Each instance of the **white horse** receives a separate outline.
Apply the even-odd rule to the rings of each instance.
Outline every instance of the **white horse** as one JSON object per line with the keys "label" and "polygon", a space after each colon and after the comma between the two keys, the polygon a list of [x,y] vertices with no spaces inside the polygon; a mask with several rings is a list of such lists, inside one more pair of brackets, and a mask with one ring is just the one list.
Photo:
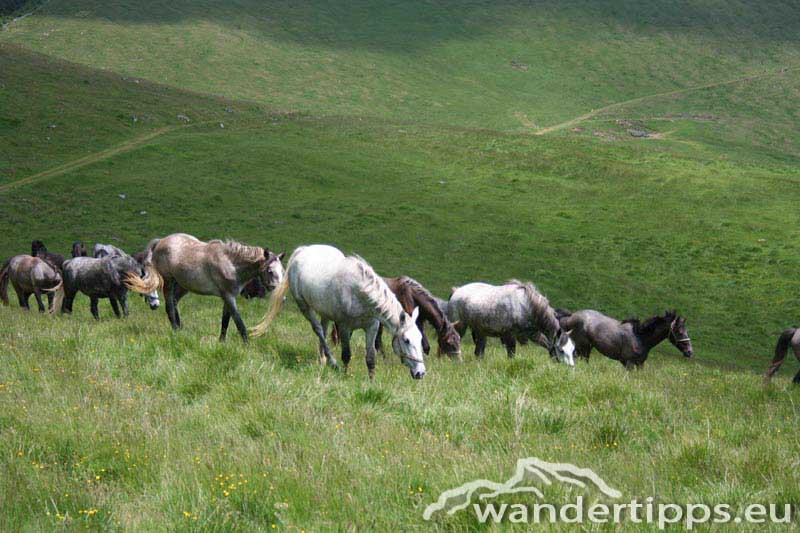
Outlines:
{"label": "white horse", "polygon": [[495,286],[484,283],[472,283],[454,289],[448,304],[448,318],[453,322],[459,321],[459,333],[463,336],[467,327],[471,328],[475,346],[475,354],[479,357],[483,356],[487,336],[500,337],[507,350],[509,357],[513,357],[517,341],[533,340],[547,348],[551,356],[570,366],[574,366],[574,358],[575,346],[567,332],[562,331],[555,312],[544,295],[538,292],[532,284],[511,280],[506,285]]}
{"label": "white horse", "polygon": [[392,346],[395,352],[409,369],[414,380],[423,378],[426,372],[421,341],[421,334],[416,324],[419,309],[415,308],[410,316],[406,313],[383,279],[361,258],[353,256],[346,257],[339,249],[325,245],[311,245],[297,248],[288,261],[284,281],[274,290],[266,316],[252,331],[254,336],[263,335],[281,309],[287,290],[290,290],[300,310],[310,323],[318,338],[321,361],[336,367],[337,363],[326,341],[328,323],[334,322],[338,325],[342,349],[342,360],[346,368],[351,358],[350,341],[353,330],[362,329],[366,335],[366,362],[370,378],[374,378],[375,354],[375,338],[381,323],[393,336]]}

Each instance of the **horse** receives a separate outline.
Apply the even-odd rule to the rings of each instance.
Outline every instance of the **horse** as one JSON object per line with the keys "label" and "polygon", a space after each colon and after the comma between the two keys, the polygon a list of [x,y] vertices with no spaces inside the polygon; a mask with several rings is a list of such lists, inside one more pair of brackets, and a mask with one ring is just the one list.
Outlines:
{"label": "horse", "polygon": [[488,336],[499,337],[506,349],[509,357],[514,357],[517,341],[538,340],[541,334],[543,343],[553,359],[557,359],[570,366],[574,366],[574,353],[575,347],[568,332],[562,329],[547,298],[536,289],[533,284],[512,280],[503,285],[497,286],[484,283],[471,283],[454,289],[448,304],[448,317],[451,321],[459,323],[458,332],[463,335],[466,331],[467,327],[471,328],[477,357],[483,357]]}
{"label": "horse", "polygon": [[[456,329],[457,324],[451,323],[433,295],[427,289],[414,279],[407,276],[402,276],[391,278],[383,278],[389,288],[395,295],[407,313],[411,313],[415,307],[419,308],[419,316],[416,322],[422,336],[422,349],[427,356],[430,351],[430,346],[425,333],[425,322],[431,323],[437,333],[438,349],[438,354],[446,354],[452,358],[461,358],[461,338]],[[376,348],[382,352],[382,324],[376,336]]]}
{"label": "horse", "polygon": [[[121,249],[113,245],[107,244],[96,243],[93,248],[93,257],[98,258],[102,258],[108,256],[127,256],[128,254]],[[144,301],[147,303],[151,310],[157,309],[160,305],[159,295],[157,290],[143,295]],[[143,269],[144,267],[143,261],[144,257],[144,252],[137,252],[131,256]]]}
{"label": "horse", "polygon": [[142,276],[143,271],[140,265],[130,256],[126,254],[106,255],[102,258],[78,257],[65,261],[63,271],[63,284],[64,302],[62,312],[72,313],[74,300],[77,293],[81,292],[89,296],[91,313],[95,319],[99,320],[98,304],[100,298],[108,298],[113,311],[117,318],[121,318],[120,305],[124,316],[128,317],[129,313],[127,298],[128,289],[124,282],[125,278],[130,275]]}
{"label": "horse", "polygon": [[72,246],[72,250],[71,252],[72,258],[79,257],[87,257],[88,253],[85,244],[81,241],[75,241]]}
{"label": "horse", "polygon": [[265,298],[267,293],[266,287],[261,283],[260,279],[256,276],[244,284],[240,293],[245,299],[260,298]]}
{"label": "horse", "polygon": [[44,243],[40,240],[33,240],[31,246],[31,256],[35,257],[39,257],[46,260],[51,264],[56,266],[60,270],[62,269],[65,259],[63,255],[53,252],[49,252]]}
{"label": "horse", "polygon": [[420,309],[416,308],[409,315],[383,280],[366,261],[356,256],[345,256],[339,249],[326,245],[312,245],[296,248],[289,260],[284,281],[272,292],[267,313],[264,318],[253,330],[254,335],[263,335],[282,308],[285,295],[289,289],[300,310],[309,322],[319,341],[320,362],[339,368],[326,340],[327,328],[330,322],[338,323],[342,349],[342,361],[346,369],[351,358],[350,340],[353,330],[364,329],[366,337],[366,363],[370,380],[374,379],[375,355],[375,340],[380,323],[393,335],[392,347],[414,379],[422,379],[426,373],[421,342],[421,334],[416,324]]}
{"label": "horse", "polygon": [[188,234],[176,233],[160,239],[154,239],[147,245],[144,262],[146,277],[128,276],[126,282],[129,288],[142,294],[147,294],[163,286],[167,315],[174,330],[182,328],[178,306],[180,299],[189,292],[220,297],[224,301],[219,341],[225,341],[231,316],[244,342],[248,341],[248,333],[237,307],[236,298],[244,282],[257,275],[269,290],[284,281],[284,270],[281,262],[285,253],[276,254],[265,248],[244,245],[236,242],[215,240],[204,242]]}
{"label": "horse", "polygon": [[0,270],[0,300],[5,306],[9,305],[7,290],[9,280],[13,286],[17,295],[20,307],[26,310],[30,309],[28,301],[32,293],[35,297],[39,310],[42,314],[45,310],[41,297],[43,291],[47,293],[48,305],[51,310],[61,306],[61,299],[58,295],[62,284],[62,277],[58,268],[46,259],[38,256],[31,256],[23,254],[12,257],[5,262]]}
{"label": "horse", "polygon": [[693,354],[693,347],[686,328],[686,319],[680,316],[674,311],[668,311],[662,316],[654,316],[643,321],[634,318],[620,321],[593,310],[584,310],[571,313],[566,310],[559,310],[561,327],[572,331],[571,335],[576,345],[577,356],[587,359],[593,347],[607,357],[618,361],[627,368],[642,367],[651,349],[666,338],[689,359]]}
{"label": "horse", "polygon": [[[789,347],[791,347],[798,360],[800,360],[800,328],[795,326],[784,330],[779,337],[775,350],[775,354],[770,367],[765,375],[765,380],[769,381],[778,370],[782,364],[786,356]],[[800,384],[800,371],[793,377],[793,383]]]}

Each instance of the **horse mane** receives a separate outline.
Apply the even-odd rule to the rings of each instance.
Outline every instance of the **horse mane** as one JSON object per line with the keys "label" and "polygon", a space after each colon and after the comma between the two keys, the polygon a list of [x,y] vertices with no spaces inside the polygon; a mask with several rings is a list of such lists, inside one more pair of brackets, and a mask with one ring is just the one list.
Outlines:
{"label": "horse mane", "polygon": [[533,319],[537,329],[552,336],[561,328],[554,309],[550,306],[548,298],[540,293],[532,283],[524,283],[515,279],[507,281],[507,284],[516,286],[524,290],[532,306]]}
{"label": "horse mane", "polygon": [[360,288],[367,299],[384,320],[393,325],[399,324],[399,321],[404,311],[401,305],[386,283],[362,257],[354,255],[349,257],[355,262],[361,277]]}
{"label": "horse mane", "polygon": [[675,318],[672,315],[678,316],[673,313],[668,312],[664,316],[656,315],[646,319],[643,321],[636,317],[631,317],[622,321],[622,324],[631,324],[634,334],[647,334],[652,333],[656,326],[671,318]]}
{"label": "horse mane", "polygon": [[248,263],[257,263],[263,259],[264,259],[264,249],[260,247],[245,245],[235,241],[225,241],[213,240],[208,243],[217,243],[221,244],[226,253],[233,259]]}
{"label": "horse mane", "polygon": [[413,278],[406,276],[402,276],[399,282],[413,294],[414,299],[418,301],[421,315],[426,319],[432,322],[437,331],[441,330],[448,322],[447,316],[445,311],[439,303],[438,299],[427,289],[421,284]]}

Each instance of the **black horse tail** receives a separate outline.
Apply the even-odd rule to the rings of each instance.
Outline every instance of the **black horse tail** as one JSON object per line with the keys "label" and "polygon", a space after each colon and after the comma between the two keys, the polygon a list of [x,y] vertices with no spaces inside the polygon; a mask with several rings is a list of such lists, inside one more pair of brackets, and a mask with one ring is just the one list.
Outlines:
{"label": "black horse tail", "polygon": [[786,356],[790,343],[798,328],[796,327],[792,327],[782,331],[775,349],[775,354],[770,367],[765,375],[765,379],[768,380],[776,373],[782,364]]}
{"label": "black horse tail", "polygon": [[8,306],[9,302],[7,293],[7,289],[9,280],[9,271],[10,263],[11,259],[7,259],[3,264],[0,270],[0,301],[2,301],[3,305]]}

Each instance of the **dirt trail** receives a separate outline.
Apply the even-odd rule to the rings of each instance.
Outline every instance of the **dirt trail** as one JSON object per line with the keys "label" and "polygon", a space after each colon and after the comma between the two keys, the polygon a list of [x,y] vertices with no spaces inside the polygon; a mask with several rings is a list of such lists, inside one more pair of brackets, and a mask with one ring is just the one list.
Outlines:
{"label": "dirt trail", "polygon": [[650,99],[675,95],[727,85],[739,83],[745,81],[750,81],[772,76],[784,74],[791,71],[800,70],[800,67],[793,67],[755,75],[744,76],[736,78],[683,89],[647,95],[615,103],[599,108],[564,122],[550,126],[541,128],[533,133],[536,135],[544,135],[556,131],[571,127],[608,111],[644,101]]}
{"label": "dirt trail", "polygon": [[104,150],[90,154],[80,158],[57,166],[10,183],[0,185],[0,192],[5,192],[16,187],[39,181],[59,175],[114,156],[134,149],[159,136],[179,128],[182,126],[169,126],[163,127]]}

